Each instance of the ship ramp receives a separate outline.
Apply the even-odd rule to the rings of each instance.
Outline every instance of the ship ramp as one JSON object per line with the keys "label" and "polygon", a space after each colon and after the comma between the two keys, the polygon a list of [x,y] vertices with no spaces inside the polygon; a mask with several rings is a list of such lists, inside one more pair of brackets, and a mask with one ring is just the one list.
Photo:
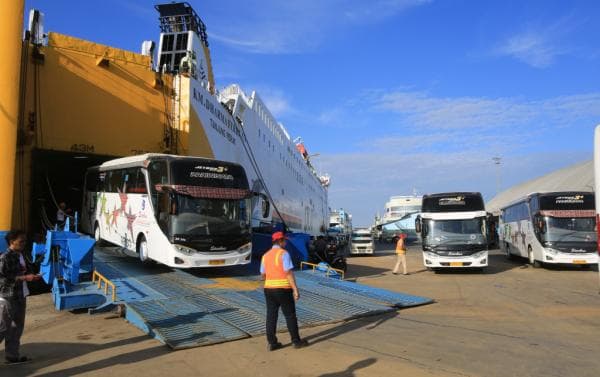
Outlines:
{"label": "ship ramp", "polygon": [[[178,270],[159,265],[145,266],[135,259],[121,253],[118,248],[106,248],[96,247],[94,254],[96,271],[115,286],[116,296],[114,303],[125,305],[125,317],[129,322],[173,349],[182,349],[219,343],[265,334],[265,302],[260,276],[249,274],[257,266],[243,266],[239,268],[216,270]],[[394,311],[403,308],[431,303],[432,299],[399,293],[333,278],[319,271],[305,270],[295,272],[301,298],[296,305],[299,327],[303,328],[345,321],[366,316]],[[286,331],[285,319],[279,316],[278,331]]]}

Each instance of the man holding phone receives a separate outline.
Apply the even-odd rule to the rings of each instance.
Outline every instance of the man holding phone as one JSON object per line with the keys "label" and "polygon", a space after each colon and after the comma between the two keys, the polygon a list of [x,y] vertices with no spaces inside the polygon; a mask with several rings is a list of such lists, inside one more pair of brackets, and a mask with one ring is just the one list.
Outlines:
{"label": "man holding phone", "polygon": [[26,307],[26,298],[29,294],[27,283],[35,280],[39,280],[42,276],[36,274],[32,274],[28,271],[23,254],[26,243],[26,235],[23,231],[17,230],[8,232],[5,238],[8,245],[8,250],[4,253],[0,255],[0,343],[5,340],[5,359],[7,364],[21,363],[31,360],[25,356],[21,356],[19,352],[20,340],[24,328]]}

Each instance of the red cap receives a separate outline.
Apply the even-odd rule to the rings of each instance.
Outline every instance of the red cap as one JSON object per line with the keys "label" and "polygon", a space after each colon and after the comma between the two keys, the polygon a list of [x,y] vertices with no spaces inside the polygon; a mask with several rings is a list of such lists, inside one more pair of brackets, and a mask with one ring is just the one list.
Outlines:
{"label": "red cap", "polygon": [[272,242],[274,242],[281,239],[288,239],[283,232],[279,231],[272,234]]}
{"label": "red cap", "polygon": [[399,237],[403,239],[404,239],[408,236],[404,233],[401,233]]}

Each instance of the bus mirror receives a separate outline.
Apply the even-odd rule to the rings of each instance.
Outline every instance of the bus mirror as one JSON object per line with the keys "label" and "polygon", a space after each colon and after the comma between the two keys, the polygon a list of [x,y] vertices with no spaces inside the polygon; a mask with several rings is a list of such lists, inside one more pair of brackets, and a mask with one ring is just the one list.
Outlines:
{"label": "bus mirror", "polygon": [[420,218],[416,218],[415,221],[415,229],[416,233],[421,233],[422,229],[421,219]]}

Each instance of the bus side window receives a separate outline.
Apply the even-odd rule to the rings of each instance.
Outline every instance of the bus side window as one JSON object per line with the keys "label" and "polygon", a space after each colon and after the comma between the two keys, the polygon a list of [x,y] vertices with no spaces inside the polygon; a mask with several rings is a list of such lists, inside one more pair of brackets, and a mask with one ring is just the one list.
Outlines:
{"label": "bus side window", "polygon": [[151,198],[153,207],[155,210],[157,216],[158,214],[158,193],[156,187],[158,185],[163,185],[168,184],[167,166],[166,161],[160,160],[156,160],[151,162],[147,169],[148,170],[149,186],[149,190],[151,194]]}
{"label": "bus side window", "polygon": [[145,178],[141,169],[142,168],[131,168],[126,170],[129,177],[127,184],[127,193],[142,194],[146,194],[147,192]]}
{"label": "bus side window", "polygon": [[108,185],[107,192],[114,192],[112,193],[122,192],[124,185],[124,170],[115,170],[108,172],[107,177]]}

